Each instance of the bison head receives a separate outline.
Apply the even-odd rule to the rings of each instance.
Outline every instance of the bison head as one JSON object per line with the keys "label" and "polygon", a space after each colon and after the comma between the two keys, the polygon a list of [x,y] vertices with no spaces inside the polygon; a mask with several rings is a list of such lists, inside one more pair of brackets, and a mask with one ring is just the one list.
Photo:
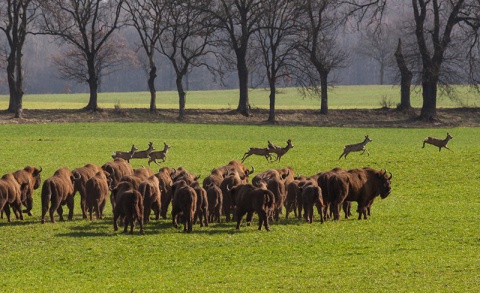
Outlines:
{"label": "bison head", "polygon": [[390,194],[391,190],[391,185],[390,180],[393,176],[389,171],[389,176],[387,175],[387,171],[385,170],[383,170],[384,172],[380,174],[379,175],[380,180],[381,178],[382,185],[380,188],[380,197],[383,199],[387,197]]}

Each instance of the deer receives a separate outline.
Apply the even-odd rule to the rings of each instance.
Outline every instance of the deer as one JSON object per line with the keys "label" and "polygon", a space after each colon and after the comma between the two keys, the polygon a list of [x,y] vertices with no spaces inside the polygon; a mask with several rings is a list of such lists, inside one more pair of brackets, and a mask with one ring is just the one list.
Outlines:
{"label": "deer", "polygon": [[447,149],[453,152],[452,150],[448,148],[447,144],[449,140],[453,138],[447,131],[447,135],[445,139],[443,139],[443,140],[431,137],[427,137],[423,142],[423,144],[422,148],[424,148],[426,143],[429,144],[436,146],[440,149],[438,150],[441,151],[442,147]]}
{"label": "deer", "polygon": [[121,151],[117,151],[113,152],[112,157],[113,159],[120,158],[125,159],[128,163],[138,149],[133,145],[130,151],[128,152]]}
{"label": "deer", "polygon": [[256,155],[263,156],[265,157],[267,161],[272,161],[272,158],[270,154],[270,150],[267,148],[249,148],[247,152],[244,155],[241,162],[243,163],[245,160],[247,158],[252,155]]}
{"label": "deer", "polygon": [[164,142],[164,148],[163,150],[149,153],[148,158],[149,158],[148,163],[149,167],[150,165],[150,163],[153,162],[158,165],[160,165],[157,161],[157,159],[161,159],[163,163],[164,162],[166,161],[166,157],[168,150],[171,147],[168,145]]}
{"label": "deer", "polygon": [[373,140],[369,138],[368,135],[366,135],[364,141],[360,143],[355,144],[347,145],[344,146],[343,152],[339,158],[339,160],[344,156],[346,160],[346,158],[349,153],[352,152],[362,151],[361,155],[362,153],[363,155],[366,151],[369,156],[369,153],[367,149],[366,148],[366,144],[372,141]]}
{"label": "deer", "polygon": [[132,157],[132,159],[135,158],[148,158],[149,154],[155,149],[153,146],[153,142],[149,142],[149,146],[147,150],[139,151],[135,152]]}
{"label": "deer", "polygon": [[[291,142],[291,138],[287,140],[287,145],[286,147],[282,147],[270,148],[269,151],[271,153],[275,153],[276,155],[276,159],[273,161],[278,161],[280,162],[282,156],[288,152],[288,150],[294,147]],[[272,143],[269,143],[269,147],[271,144]]]}

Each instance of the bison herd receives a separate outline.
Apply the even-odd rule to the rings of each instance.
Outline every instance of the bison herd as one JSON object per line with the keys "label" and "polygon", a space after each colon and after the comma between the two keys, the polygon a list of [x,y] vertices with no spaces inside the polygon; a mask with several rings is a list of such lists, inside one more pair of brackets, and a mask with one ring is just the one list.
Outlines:
{"label": "bison herd", "polygon": [[[55,223],[55,212],[63,222],[63,208],[66,204],[68,211],[68,220],[72,220],[74,209],[74,194],[80,194],[80,206],[83,218],[102,219],[106,203],[110,201],[113,211],[113,222],[114,230],[118,230],[118,223],[123,223],[125,233],[130,225],[130,234],[138,222],[140,233],[144,234],[144,224],[149,223],[151,212],[157,221],[160,217],[167,220],[167,212],[171,203],[171,218],[173,226],[178,227],[179,222],[183,225],[184,231],[191,232],[193,227],[197,222],[202,226],[214,222],[236,220],[236,229],[240,228],[242,219],[246,214],[246,221],[249,226],[255,213],[259,219],[258,229],[270,230],[269,221],[278,221],[283,212],[287,218],[292,211],[298,219],[303,219],[312,224],[315,206],[321,223],[328,219],[339,220],[342,206],[347,219],[351,215],[350,208],[351,202],[357,202],[358,219],[369,217],[372,203],[377,196],[384,198],[391,193],[390,181],[393,176],[385,170],[377,170],[368,167],[348,170],[338,168],[308,176],[295,176],[294,171],[291,167],[280,169],[270,169],[253,176],[254,168],[249,169],[241,162],[234,160],[225,165],[213,169],[209,175],[200,183],[199,177],[181,167],[177,168],[162,167],[157,173],[148,168],[133,169],[125,159],[117,158],[100,166],[90,164],[71,170],[65,167],[56,170],[54,174],[43,182],[41,193],[41,222],[45,224],[47,211],[51,222]],[[41,183],[40,175],[43,170],[32,166],[28,166],[23,169],[4,175],[0,180],[0,209],[10,222],[10,206],[18,219],[23,219],[24,211],[30,215],[33,203],[33,190],[39,188]]]}

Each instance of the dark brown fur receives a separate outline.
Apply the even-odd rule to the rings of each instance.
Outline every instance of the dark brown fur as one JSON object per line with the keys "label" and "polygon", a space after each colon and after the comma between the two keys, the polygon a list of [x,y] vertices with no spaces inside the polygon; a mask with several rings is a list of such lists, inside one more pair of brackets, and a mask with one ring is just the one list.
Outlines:
{"label": "dark brown fur", "polygon": [[17,181],[20,185],[27,184],[25,191],[25,197],[21,199],[23,204],[26,208],[24,212],[26,212],[30,216],[32,215],[31,211],[33,207],[33,191],[39,188],[41,183],[41,174],[42,170],[32,166],[27,166],[23,168],[25,169],[18,170],[13,173],[13,175]]}
{"label": "dark brown fur", "polygon": [[217,186],[213,184],[211,184],[207,189],[208,208],[209,210],[209,222],[212,222],[217,221],[219,224],[221,221],[221,210],[223,202],[223,195],[221,189]]}
{"label": "dark brown fur", "polygon": [[151,176],[141,183],[138,190],[142,195],[144,199],[144,220],[146,224],[150,221],[150,213],[152,209],[154,211],[155,219],[158,220],[160,216],[161,206],[161,194],[159,186],[159,180],[155,175],[151,175]]}
{"label": "dark brown fur", "polygon": [[140,234],[144,234],[143,220],[144,212],[144,207],[142,195],[136,190],[134,190],[130,183],[124,181],[123,184],[127,185],[131,185],[120,191],[117,191],[115,198],[116,199],[116,203],[114,211],[114,230],[117,231],[118,227],[117,222],[120,217],[124,219],[124,233],[127,233],[128,229],[128,225],[130,225],[130,234],[133,234],[133,230],[135,225],[135,221],[138,221],[140,228]]}
{"label": "dark brown fur", "polygon": [[8,221],[11,222],[10,215],[10,207],[11,205],[16,215],[18,212],[18,217],[23,221],[22,204],[22,195],[26,195],[28,184],[24,184],[20,185],[15,178],[13,174],[9,173],[4,175],[0,180],[0,211],[5,211]]}
{"label": "dark brown fur", "polygon": [[[41,197],[42,201],[42,213],[41,220],[42,224],[45,223],[45,216],[48,210],[52,224],[54,221],[54,212],[57,211],[61,221],[64,221],[63,216],[63,210],[62,205],[66,204],[69,209],[68,221],[73,219],[74,205],[74,197],[73,174],[68,168],[64,167],[56,171],[53,176],[44,181]],[[50,202],[51,203],[50,210],[49,207]]]}
{"label": "dark brown fur", "polygon": [[107,173],[104,170],[100,169],[97,173],[86,182],[86,207],[87,205],[90,220],[92,220],[92,214],[94,209],[95,211],[97,220],[103,218],[103,213],[106,202],[108,197],[109,189],[109,184],[112,180],[108,177],[111,175]]}
{"label": "dark brown fur", "polygon": [[271,191],[261,188],[257,188],[250,184],[241,184],[234,187],[231,191],[233,200],[236,207],[236,212],[237,224],[236,228],[238,231],[243,216],[247,213],[247,225],[250,225],[254,213],[256,212],[259,218],[259,223],[258,230],[262,230],[262,225],[264,225],[266,230],[270,231],[268,220],[268,214],[273,209],[275,202],[274,195]]}
{"label": "dark brown fur", "polygon": [[86,191],[86,185],[87,181],[95,175],[101,169],[99,166],[92,164],[88,164],[84,166],[71,171],[74,176],[74,195],[77,191],[79,193],[81,198],[80,203],[83,218],[87,218],[87,214]]}
{"label": "dark brown fur", "polygon": [[189,233],[192,231],[192,227],[195,213],[196,211],[197,195],[194,189],[187,185],[185,181],[181,180],[173,184],[174,195],[172,201],[172,220],[174,228],[178,228],[178,217],[182,217],[184,225],[184,231]]}

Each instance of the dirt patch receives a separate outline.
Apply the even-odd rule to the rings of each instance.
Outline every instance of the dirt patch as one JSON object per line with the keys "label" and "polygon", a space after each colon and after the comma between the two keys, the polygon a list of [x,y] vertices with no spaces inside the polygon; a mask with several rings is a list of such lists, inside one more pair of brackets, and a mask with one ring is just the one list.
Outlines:
{"label": "dirt patch", "polygon": [[5,111],[0,112],[0,124],[37,124],[60,123],[93,122],[151,122],[180,123],[225,124],[266,125],[272,124],[277,125],[336,127],[389,127],[402,128],[407,127],[411,128],[454,127],[480,127],[480,108],[443,108],[437,110],[437,120],[425,122],[417,119],[420,109],[403,112],[392,109],[355,109],[329,110],[329,115],[322,115],[316,110],[276,110],[276,123],[267,122],[268,110],[260,109],[251,109],[251,117],[245,117],[231,110],[209,110],[187,109],[184,121],[178,121],[178,110],[159,110],[152,114],[146,109],[104,109],[96,112],[70,109],[24,110],[24,118],[20,119],[13,118],[13,114]]}

